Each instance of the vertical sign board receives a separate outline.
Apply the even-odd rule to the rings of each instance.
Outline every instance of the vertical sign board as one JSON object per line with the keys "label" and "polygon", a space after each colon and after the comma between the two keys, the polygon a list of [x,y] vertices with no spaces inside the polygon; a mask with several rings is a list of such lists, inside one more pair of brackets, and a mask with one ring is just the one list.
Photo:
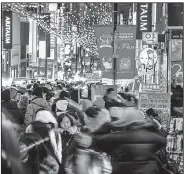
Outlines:
{"label": "vertical sign board", "polygon": [[12,11],[3,11],[3,48],[6,49],[12,49]]}
{"label": "vertical sign board", "polygon": [[136,39],[142,39],[142,32],[151,32],[152,30],[152,3],[138,3],[137,6],[137,32]]}
{"label": "vertical sign board", "polygon": [[98,50],[99,50],[100,64],[102,72],[102,78],[113,81],[113,26],[97,26],[93,28],[95,28],[95,32],[97,40]]}
{"label": "vertical sign board", "polygon": [[140,93],[139,95],[139,99],[138,108],[144,111],[145,111],[150,108],[153,108],[155,111],[155,109],[159,111],[159,113],[163,113],[161,115],[159,114],[161,120],[161,124],[166,127],[169,125],[170,117],[169,112],[170,114],[171,99],[171,95],[168,93],[150,93],[146,92],[148,93]]}
{"label": "vertical sign board", "polygon": [[135,57],[136,39],[136,26],[118,26],[116,32],[115,31],[114,42],[116,55],[118,55],[118,58],[116,62],[117,72],[116,78],[119,79],[133,79],[135,75]]}

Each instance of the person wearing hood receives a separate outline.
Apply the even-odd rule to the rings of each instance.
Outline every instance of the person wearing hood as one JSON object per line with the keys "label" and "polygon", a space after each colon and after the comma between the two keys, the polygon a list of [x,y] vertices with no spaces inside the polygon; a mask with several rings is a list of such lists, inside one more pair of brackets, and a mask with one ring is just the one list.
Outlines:
{"label": "person wearing hood", "polygon": [[8,89],[4,90],[1,94],[1,103],[2,111],[7,118],[8,116],[8,119],[17,124],[21,125],[21,116],[20,111],[16,102],[17,101],[12,101],[10,95],[10,91],[11,90]]}
{"label": "person wearing hood", "polygon": [[[111,159],[112,171],[113,174],[132,174],[136,173],[149,174],[153,173],[157,174],[161,174],[161,168],[156,159],[155,153],[166,145],[166,139],[153,125],[152,119],[146,119],[143,113],[137,109],[133,108],[126,108],[123,112],[123,118],[116,121],[111,122],[107,119],[103,120],[103,115],[101,118],[101,123],[100,120],[100,114],[101,109],[94,108],[88,108],[85,113],[85,121],[87,125],[93,132],[91,130],[91,136],[83,135],[83,134],[76,139],[79,145],[85,148],[96,148],[111,155]],[[85,166],[86,163],[87,165],[88,157],[83,154],[78,157],[77,161],[81,161],[78,164],[77,170],[79,174],[87,173]],[[94,112],[89,112],[89,110],[94,110]],[[79,164],[83,162],[83,165]]]}
{"label": "person wearing hood", "polygon": [[33,98],[31,99],[30,103],[27,108],[27,110],[25,116],[25,121],[24,121],[26,125],[27,125],[33,121],[35,120],[35,116],[36,112],[40,109],[44,109],[50,111],[51,109],[49,105],[46,100],[46,93],[44,93],[43,88],[44,87],[37,87],[33,90],[32,94]]}

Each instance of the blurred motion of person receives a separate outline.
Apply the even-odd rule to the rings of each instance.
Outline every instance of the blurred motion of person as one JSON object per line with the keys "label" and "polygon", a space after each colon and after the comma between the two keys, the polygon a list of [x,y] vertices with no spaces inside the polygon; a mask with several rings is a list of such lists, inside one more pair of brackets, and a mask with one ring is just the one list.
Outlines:
{"label": "blurred motion of person", "polygon": [[[111,162],[113,170],[112,173],[115,174],[132,174],[137,173],[148,174],[150,173],[161,174],[162,169],[158,162],[155,158],[158,158],[155,153],[158,150],[166,145],[166,138],[154,127],[153,123],[150,119],[146,119],[143,113],[137,109],[133,108],[126,108],[124,112],[124,116],[120,120],[106,123],[101,127],[94,132],[92,137],[86,134],[83,138],[83,134],[77,138],[77,142],[84,148],[88,148],[97,147],[111,156]],[[80,165],[78,162],[77,173],[81,174],[87,172],[87,163],[88,159],[87,154],[83,153],[77,158],[84,165]],[[93,117],[88,113],[93,113],[86,110],[86,116],[89,121],[85,118],[85,121],[87,125],[93,124],[91,129],[94,128],[94,120],[97,119],[96,124],[101,122],[97,118],[97,113]]]}
{"label": "blurred motion of person", "polygon": [[[1,169],[2,173],[11,174],[25,174],[25,172],[24,170],[21,162],[20,159],[19,143],[17,139],[18,135],[16,133],[15,129],[17,129],[15,124],[11,121],[8,119],[2,119],[2,125],[1,123],[2,129],[1,128],[2,134],[2,139],[1,145],[2,149],[1,158]],[[5,115],[3,118],[7,118]],[[2,115],[4,115],[3,113]]]}

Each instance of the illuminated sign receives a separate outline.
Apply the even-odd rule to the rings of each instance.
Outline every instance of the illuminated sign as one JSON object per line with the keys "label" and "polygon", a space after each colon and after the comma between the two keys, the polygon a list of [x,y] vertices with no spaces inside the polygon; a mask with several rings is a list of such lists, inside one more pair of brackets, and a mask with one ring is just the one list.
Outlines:
{"label": "illuminated sign", "polygon": [[3,48],[8,49],[12,49],[12,12],[10,11],[4,11],[3,14]]}
{"label": "illuminated sign", "polygon": [[136,39],[142,39],[142,32],[151,32],[152,28],[152,4],[150,3],[138,3],[137,6],[137,34]]}

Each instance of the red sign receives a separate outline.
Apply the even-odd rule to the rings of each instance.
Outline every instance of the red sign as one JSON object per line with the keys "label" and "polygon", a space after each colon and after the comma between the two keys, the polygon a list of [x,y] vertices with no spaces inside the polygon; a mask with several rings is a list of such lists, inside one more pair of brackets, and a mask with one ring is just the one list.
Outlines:
{"label": "red sign", "polygon": [[98,48],[99,50],[100,64],[102,72],[102,78],[113,79],[113,26],[96,26],[95,29],[95,33],[96,35]]}
{"label": "red sign", "polygon": [[117,72],[116,79],[133,79],[135,75],[135,56],[136,38],[136,26],[118,26],[116,31],[115,34],[115,39],[114,43],[115,47],[115,54],[119,56],[118,57],[116,63],[116,68]]}

